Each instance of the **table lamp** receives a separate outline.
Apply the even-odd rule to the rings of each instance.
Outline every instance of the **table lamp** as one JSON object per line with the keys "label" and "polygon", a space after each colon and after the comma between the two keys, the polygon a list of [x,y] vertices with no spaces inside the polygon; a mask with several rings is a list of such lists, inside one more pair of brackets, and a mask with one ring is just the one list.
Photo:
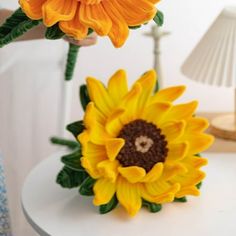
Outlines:
{"label": "table lamp", "polygon": [[230,87],[235,89],[235,106],[234,113],[214,118],[211,123],[211,132],[218,137],[227,139],[236,140],[236,6],[229,7],[225,7],[221,13],[217,18],[184,63],[181,69],[182,73],[189,78],[198,82],[212,85]]}

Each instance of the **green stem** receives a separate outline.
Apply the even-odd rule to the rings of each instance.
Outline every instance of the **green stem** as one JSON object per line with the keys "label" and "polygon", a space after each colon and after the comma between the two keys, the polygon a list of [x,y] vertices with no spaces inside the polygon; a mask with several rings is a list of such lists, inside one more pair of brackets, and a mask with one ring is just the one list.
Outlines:
{"label": "green stem", "polygon": [[69,46],[69,51],[67,57],[67,62],[65,74],[65,80],[69,81],[70,80],[72,79],[76,63],[79,50],[80,46],[75,45],[70,43]]}
{"label": "green stem", "polygon": [[74,141],[61,138],[57,137],[53,137],[50,139],[53,144],[61,145],[63,146],[67,146],[69,148],[73,149],[78,147],[79,145],[79,143]]}

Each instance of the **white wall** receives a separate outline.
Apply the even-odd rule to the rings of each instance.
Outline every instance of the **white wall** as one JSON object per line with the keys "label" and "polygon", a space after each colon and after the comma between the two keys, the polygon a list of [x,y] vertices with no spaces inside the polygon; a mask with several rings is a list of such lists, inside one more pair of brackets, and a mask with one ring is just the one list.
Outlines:
{"label": "white wall", "polygon": [[[163,30],[171,31],[171,35],[162,40],[162,59],[163,73],[165,80],[165,85],[182,84],[186,84],[189,88],[181,101],[186,101],[196,99],[200,101],[199,109],[202,111],[231,111],[233,108],[233,89],[211,87],[196,83],[187,79],[181,74],[180,69],[181,65],[214,20],[220,12],[223,7],[227,5],[236,5],[236,0],[181,0],[177,1],[171,0],[163,0],[159,6],[160,10],[164,11],[165,17],[165,22]],[[116,70],[120,68],[125,68],[128,72],[130,83],[146,70],[151,69],[153,62],[153,53],[152,55],[153,44],[151,39],[143,36],[143,33],[149,31],[151,26],[150,24],[136,31],[131,31],[130,36],[124,47],[120,49],[114,49],[108,39],[104,38],[100,39],[96,46],[89,48],[85,48],[81,50],[78,66],[78,71],[74,83],[72,120],[78,119],[82,114],[77,97],[78,85],[82,83],[87,75],[94,76],[106,82],[109,76]]]}

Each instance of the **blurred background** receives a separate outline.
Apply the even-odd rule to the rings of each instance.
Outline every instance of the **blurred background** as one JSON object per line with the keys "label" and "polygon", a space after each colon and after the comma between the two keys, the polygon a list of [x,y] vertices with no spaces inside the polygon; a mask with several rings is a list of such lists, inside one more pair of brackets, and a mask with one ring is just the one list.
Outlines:
{"label": "blurred background", "polygon": [[[0,50],[0,150],[3,156],[5,170],[12,229],[13,235],[22,236],[35,235],[25,221],[20,209],[20,193],[24,178],[36,164],[56,151],[57,147],[52,146],[49,142],[49,137],[55,135],[64,135],[63,127],[66,123],[81,119],[83,114],[78,98],[78,87],[84,83],[87,76],[93,76],[105,82],[117,70],[121,68],[127,70],[130,85],[144,72],[153,67],[153,39],[143,35],[151,30],[152,23],[137,30],[130,31],[130,36],[123,48],[115,49],[107,38],[100,38],[95,46],[81,49],[74,80],[68,83],[63,82],[63,74],[68,44],[63,41],[53,41],[40,40],[32,42],[18,42],[10,45]],[[165,16],[165,22],[162,30],[172,33],[161,40],[161,64],[164,82],[164,86],[183,84],[187,85],[187,91],[180,101],[199,100],[199,112],[227,112],[233,111],[234,104],[233,95],[233,89],[212,87],[194,82],[186,78],[180,71],[181,65],[225,6],[235,4],[235,0],[182,0],[178,1],[164,0],[158,6]],[[12,9],[17,9],[17,0],[0,0],[1,7]],[[65,92],[65,88],[67,100],[66,107],[67,115],[63,115]]]}

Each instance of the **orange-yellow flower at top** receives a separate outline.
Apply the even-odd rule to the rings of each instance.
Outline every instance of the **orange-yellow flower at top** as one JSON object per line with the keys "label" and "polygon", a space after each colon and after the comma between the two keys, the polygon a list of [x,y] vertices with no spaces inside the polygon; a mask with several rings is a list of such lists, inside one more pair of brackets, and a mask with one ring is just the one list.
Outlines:
{"label": "orange-yellow flower at top", "polygon": [[129,32],[129,26],[135,26],[140,25],[149,21],[154,17],[157,11],[154,4],[161,0],[19,0],[21,7],[28,17],[34,20],[43,19],[44,24],[48,27],[58,23],[61,30],[68,35],[73,37],[79,40],[84,39],[87,35],[89,28],[93,29],[99,36],[109,36],[115,47],[121,47],[127,39]]}
{"label": "orange-yellow flower at top", "polygon": [[156,75],[153,70],[146,73],[128,90],[125,71],[121,70],[113,75],[109,81],[107,88],[100,82],[93,78],[87,78],[87,85],[91,101],[87,106],[84,118],[85,129],[78,138],[82,146],[82,156],[81,161],[82,165],[91,177],[96,180],[94,187],[94,205],[100,205],[107,204],[115,195],[119,202],[128,212],[132,216],[136,214],[142,205],[142,199],[152,203],[159,204],[169,202],[187,195],[199,196],[199,191],[196,186],[206,176],[199,168],[206,164],[207,160],[196,155],[209,147],[213,141],[213,137],[203,132],[208,127],[208,123],[205,119],[193,116],[198,103],[195,101],[183,104],[174,105],[173,101],[183,93],[185,86],[180,86],[168,88],[155,93],[153,92],[156,81]]}

